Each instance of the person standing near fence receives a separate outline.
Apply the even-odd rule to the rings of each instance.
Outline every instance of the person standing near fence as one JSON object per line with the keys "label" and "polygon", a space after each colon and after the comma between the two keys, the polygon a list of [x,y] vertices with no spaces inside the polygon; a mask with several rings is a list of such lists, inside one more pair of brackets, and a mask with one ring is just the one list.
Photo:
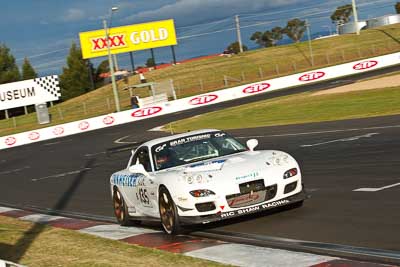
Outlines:
{"label": "person standing near fence", "polygon": [[140,108],[139,107],[139,101],[138,96],[133,95],[131,98],[131,105],[132,109]]}

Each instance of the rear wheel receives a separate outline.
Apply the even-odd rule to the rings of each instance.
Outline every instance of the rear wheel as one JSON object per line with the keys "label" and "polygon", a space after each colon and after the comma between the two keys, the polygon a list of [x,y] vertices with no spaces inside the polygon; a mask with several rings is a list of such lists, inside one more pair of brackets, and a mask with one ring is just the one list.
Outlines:
{"label": "rear wheel", "polygon": [[165,187],[161,187],[159,191],[159,210],[161,221],[161,223],[165,232],[169,234],[175,235],[181,233],[182,231],[179,220],[179,216],[177,210],[177,208],[169,192]]}
{"label": "rear wheel", "polygon": [[118,188],[114,188],[113,193],[113,201],[114,213],[117,219],[118,223],[122,226],[127,226],[132,225],[132,222],[129,218],[128,209],[127,207],[124,199]]}

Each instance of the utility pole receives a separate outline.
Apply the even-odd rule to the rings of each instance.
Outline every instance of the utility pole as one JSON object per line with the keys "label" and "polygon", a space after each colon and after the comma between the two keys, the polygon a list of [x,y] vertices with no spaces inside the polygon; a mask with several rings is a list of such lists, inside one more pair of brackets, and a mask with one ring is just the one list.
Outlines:
{"label": "utility pole", "polygon": [[312,46],[311,42],[310,29],[310,25],[307,19],[304,21],[306,21],[306,25],[305,25],[307,29],[308,40],[309,48],[311,63],[312,66],[314,66],[314,60]]}
{"label": "utility pole", "polygon": [[237,34],[237,38],[239,45],[240,53],[244,52],[243,51],[243,49],[241,37],[240,27],[239,16],[237,15],[235,15],[235,21]]}
{"label": "utility pole", "polygon": [[110,72],[114,97],[116,110],[118,112],[120,112],[120,106],[119,99],[116,82],[114,74],[114,66],[112,56],[110,50],[109,30],[109,29],[107,26],[107,22],[104,18],[103,23],[103,24],[106,36],[106,42],[108,57]]}
{"label": "utility pole", "polygon": [[356,34],[359,35],[360,33],[360,31],[358,25],[358,18],[357,9],[356,5],[355,0],[352,0],[352,6],[354,18],[354,22],[356,29]]}

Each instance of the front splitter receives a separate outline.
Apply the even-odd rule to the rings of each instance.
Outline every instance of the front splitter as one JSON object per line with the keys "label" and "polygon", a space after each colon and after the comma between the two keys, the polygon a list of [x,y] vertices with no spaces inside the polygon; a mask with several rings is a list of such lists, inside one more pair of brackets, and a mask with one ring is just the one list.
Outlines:
{"label": "front splitter", "polygon": [[278,200],[260,204],[258,205],[226,212],[219,212],[215,214],[210,215],[198,216],[179,216],[180,223],[186,225],[200,224],[204,224],[223,220],[230,219],[246,215],[252,214],[285,206],[292,205],[297,204],[295,203],[300,203],[307,198],[307,195],[304,188],[300,193]]}

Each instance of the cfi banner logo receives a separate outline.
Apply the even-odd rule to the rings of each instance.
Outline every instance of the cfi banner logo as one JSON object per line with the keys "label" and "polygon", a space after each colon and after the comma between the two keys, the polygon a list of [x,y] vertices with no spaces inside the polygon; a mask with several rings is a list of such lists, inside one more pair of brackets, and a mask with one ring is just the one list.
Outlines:
{"label": "cfi banner logo", "polygon": [[130,115],[133,117],[145,117],[153,115],[162,111],[162,108],[158,106],[153,107],[143,108],[142,108],[135,111]]}
{"label": "cfi banner logo", "polygon": [[217,95],[213,94],[208,94],[210,95],[205,95],[196,97],[190,100],[189,103],[189,104],[194,105],[200,105],[204,104],[209,103],[216,100],[218,97]]}
{"label": "cfi banner logo", "polygon": [[363,70],[371,68],[377,65],[378,63],[378,62],[374,60],[369,60],[371,61],[365,61],[358,63],[355,65],[353,67],[354,70]]}
{"label": "cfi banner logo", "polygon": [[7,137],[5,140],[5,144],[9,146],[11,146],[15,144],[17,140],[16,139],[15,137]]}
{"label": "cfi banner logo", "polygon": [[62,135],[64,132],[64,128],[62,127],[55,127],[53,130],[53,134],[59,136],[57,135]]}
{"label": "cfi banner logo", "polygon": [[107,116],[103,118],[103,123],[106,125],[110,125],[114,123],[115,121],[114,117],[110,116]]}
{"label": "cfi banner logo", "polygon": [[[125,41],[125,34],[119,34],[121,35],[117,35],[109,36],[109,43],[110,49],[113,48],[118,48],[127,46],[126,42]],[[100,51],[106,49],[107,49],[107,38],[105,37],[99,37],[101,38],[97,38],[91,39],[92,45],[92,51]]]}
{"label": "cfi banner logo", "polygon": [[33,141],[36,140],[38,140],[40,138],[40,134],[37,132],[32,132],[28,134],[28,138]]}
{"label": "cfi banner logo", "polygon": [[254,84],[247,87],[243,89],[243,93],[248,94],[258,93],[267,90],[271,85],[268,83],[257,83],[259,84]]}
{"label": "cfi banner logo", "polygon": [[83,122],[80,122],[78,126],[80,130],[85,131],[83,130],[87,130],[90,126],[89,122],[85,121],[81,121]]}
{"label": "cfi banner logo", "polygon": [[311,81],[319,79],[323,77],[324,75],[325,77],[325,72],[319,71],[315,72],[312,72],[305,74],[300,77],[299,78],[300,81]]}

